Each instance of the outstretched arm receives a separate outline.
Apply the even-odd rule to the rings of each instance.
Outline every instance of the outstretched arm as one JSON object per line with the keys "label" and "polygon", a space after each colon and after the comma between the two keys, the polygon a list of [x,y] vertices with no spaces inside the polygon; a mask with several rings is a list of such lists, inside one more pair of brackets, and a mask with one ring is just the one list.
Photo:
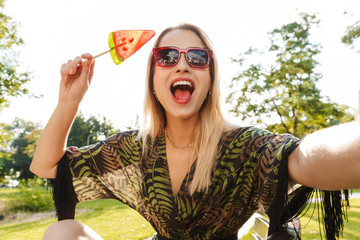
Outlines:
{"label": "outstretched arm", "polygon": [[359,120],[318,131],[304,138],[297,149],[289,156],[289,175],[292,180],[305,186],[326,190],[355,189],[360,187],[360,121]]}
{"label": "outstretched arm", "polygon": [[57,164],[65,152],[67,139],[71,127],[76,115],[79,105],[89,86],[90,86],[94,71],[94,60],[90,54],[84,54],[80,57],[76,57],[74,60],[70,60],[61,66],[61,77],[59,97],[58,103],[51,117],[43,131],[38,142],[34,157],[31,164],[30,169],[34,174],[44,178],[54,178],[56,173]]}

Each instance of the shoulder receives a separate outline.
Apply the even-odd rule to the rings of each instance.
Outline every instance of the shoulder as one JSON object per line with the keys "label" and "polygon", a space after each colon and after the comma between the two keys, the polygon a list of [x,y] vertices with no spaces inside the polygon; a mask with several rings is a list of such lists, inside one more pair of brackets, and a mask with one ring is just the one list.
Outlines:
{"label": "shoulder", "polygon": [[120,145],[126,142],[129,143],[137,143],[141,142],[141,139],[137,136],[139,136],[139,130],[128,130],[130,131],[119,132],[103,140],[104,143],[111,145],[116,145],[120,144]]}
{"label": "shoulder", "polygon": [[139,134],[139,130],[135,129],[136,130],[131,130],[119,132],[116,134],[114,135],[116,136],[124,138],[125,136],[125,138],[130,137],[130,138],[135,137],[137,137]]}
{"label": "shoulder", "polygon": [[279,148],[279,145],[284,145],[291,144],[298,141],[299,139],[290,134],[279,134],[273,133],[267,130],[256,127],[250,126],[245,127],[234,127],[227,131],[225,131],[221,140],[224,145],[230,148],[246,148],[249,150],[255,150],[264,147],[272,146],[277,145]]}
{"label": "shoulder", "polygon": [[[104,139],[99,141],[99,142],[92,145],[86,146],[79,148],[80,152],[86,152],[90,151],[93,152],[97,152],[103,149],[111,148],[112,149],[123,149],[124,147],[129,148],[137,148],[135,149],[141,148],[142,143],[140,138],[138,140],[138,135],[139,131],[137,130],[131,130],[127,131],[119,132]],[[68,149],[74,151],[76,148],[72,147]]]}
{"label": "shoulder", "polygon": [[259,138],[268,137],[274,136],[274,134],[269,131],[259,128],[250,126],[244,127],[243,127],[236,126],[226,131],[225,130],[223,135],[222,140],[235,141],[251,141]]}

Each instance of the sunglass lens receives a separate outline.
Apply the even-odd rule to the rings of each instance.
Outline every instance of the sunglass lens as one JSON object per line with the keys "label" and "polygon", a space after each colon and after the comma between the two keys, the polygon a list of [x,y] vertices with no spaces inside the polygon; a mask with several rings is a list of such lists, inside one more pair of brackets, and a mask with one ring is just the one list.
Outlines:
{"label": "sunglass lens", "polygon": [[193,49],[194,50],[189,50],[186,57],[189,64],[195,67],[203,67],[207,65],[208,61],[208,54],[207,52],[203,50]]}
{"label": "sunglass lens", "polygon": [[159,65],[164,66],[170,66],[174,65],[178,62],[179,58],[179,52],[175,49],[162,49],[158,51],[156,55],[156,60]]}

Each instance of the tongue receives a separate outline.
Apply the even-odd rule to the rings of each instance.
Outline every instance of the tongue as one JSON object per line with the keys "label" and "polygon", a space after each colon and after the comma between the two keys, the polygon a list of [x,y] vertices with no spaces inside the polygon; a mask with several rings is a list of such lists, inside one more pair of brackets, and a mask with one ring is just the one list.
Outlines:
{"label": "tongue", "polygon": [[189,98],[191,94],[189,90],[176,89],[174,93],[174,97],[177,99],[184,100]]}

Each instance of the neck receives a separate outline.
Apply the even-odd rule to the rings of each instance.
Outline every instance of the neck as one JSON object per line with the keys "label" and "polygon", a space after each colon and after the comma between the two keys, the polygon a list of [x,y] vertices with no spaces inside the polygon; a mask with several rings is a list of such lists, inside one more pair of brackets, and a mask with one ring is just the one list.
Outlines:
{"label": "neck", "polygon": [[174,119],[170,117],[171,118],[167,118],[166,132],[171,142],[177,146],[187,146],[194,143],[194,134],[197,123],[197,118],[195,119],[181,120],[183,119]]}

